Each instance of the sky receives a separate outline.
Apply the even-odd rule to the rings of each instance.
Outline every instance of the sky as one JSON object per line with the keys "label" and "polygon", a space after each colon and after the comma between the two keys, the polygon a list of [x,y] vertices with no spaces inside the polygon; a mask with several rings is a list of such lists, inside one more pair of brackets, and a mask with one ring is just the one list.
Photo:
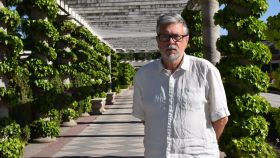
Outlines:
{"label": "sky", "polygon": [[[278,15],[276,14],[280,13],[280,1],[278,0],[267,0],[268,5],[269,5],[267,10],[266,13],[263,14],[260,18],[260,20],[264,21],[265,23],[266,21],[266,20],[269,16]],[[223,29],[221,29],[220,34],[223,35],[227,34],[227,31]]]}
{"label": "sky", "polygon": [[261,17],[260,19],[266,22],[266,20],[269,16],[278,15],[276,14],[280,13],[280,1],[278,0],[267,0],[267,2],[269,5],[269,6],[265,14],[261,16]]}

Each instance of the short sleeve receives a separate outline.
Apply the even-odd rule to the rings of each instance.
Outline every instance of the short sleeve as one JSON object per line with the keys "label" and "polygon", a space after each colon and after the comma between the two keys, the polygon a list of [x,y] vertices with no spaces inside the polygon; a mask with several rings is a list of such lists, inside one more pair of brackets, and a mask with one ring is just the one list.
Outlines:
{"label": "short sleeve", "polygon": [[134,84],[133,101],[132,114],[133,116],[142,120],[144,120],[144,116],[143,101],[142,89],[139,82],[139,76],[136,74],[134,77],[134,81],[133,79]]}
{"label": "short sleeve", "polygon": [[223,84],[221,78],[220,74],[217,68],[211,65],[212,66],[208,73],[207,77],[209,90],[208,97],[210,105],[210,109],[211,121],[214,122],[222,118],[230,115],[230,113],[227,106],[227,101],[225,92]]}

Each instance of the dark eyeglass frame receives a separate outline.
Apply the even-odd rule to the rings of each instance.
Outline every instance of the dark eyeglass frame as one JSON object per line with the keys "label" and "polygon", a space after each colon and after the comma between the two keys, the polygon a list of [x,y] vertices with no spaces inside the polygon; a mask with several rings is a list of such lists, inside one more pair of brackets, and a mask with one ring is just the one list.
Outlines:
{"label": "dark eyeglass frame", "polygon": [[173,35],[164,34],[160,34],[156,36],[158,40],[162,42],[166,42],[170,40],[170,37],[173,41],[178,42],[182,41],[184,37],[189,36],[187,35],[175,35],[177,34]]}

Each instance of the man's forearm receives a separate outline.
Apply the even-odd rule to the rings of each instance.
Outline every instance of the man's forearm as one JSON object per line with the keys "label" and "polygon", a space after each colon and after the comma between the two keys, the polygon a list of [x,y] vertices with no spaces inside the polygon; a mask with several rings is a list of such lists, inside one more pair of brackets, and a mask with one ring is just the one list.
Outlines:
{"label": "man's forearm", "polygon": [[225,118],[222,118],[214,122],[212,122],[213,127],[215,131],[217,140],[219,140],[219,139],[223,132],[224,128],[228,121],[228,117],[223,117]]}

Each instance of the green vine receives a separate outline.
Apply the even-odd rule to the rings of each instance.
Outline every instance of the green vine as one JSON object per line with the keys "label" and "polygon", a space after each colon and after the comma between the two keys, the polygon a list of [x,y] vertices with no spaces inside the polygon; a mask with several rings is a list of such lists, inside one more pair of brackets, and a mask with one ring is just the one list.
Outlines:
{"label": "green vine", "polygon": [[47,57],[47,58],[51,60],[55,60],[57,58],[57,54],[54,48],[50,47],[48,43],[44,42],[35,42],[34,48],[30,49],[33,51],[34,51],[34,53],[40,54]]}
{"label": "green vine", "polygon": [[20,52],[21,52],[23,48],[23,44],[21,40],[17,36],[13,36],[8,34],[4,31],[0,29],[0,43],[1,53],[11,54],[11,56],[18,56]]}
{"label": "green vine", "polygon": [[46,20],[40,19],[38,20],[28,20],[24,23],[24,27],[27,34],[33,37],[35,41],[47,41],[51,44],[57,41],[59,37],[59,34],[57,30],[53,25],[52,23]]}
{"label": "green vine", "polygon": [[75,38],[84,40],[89,44],[93,46],[98,43],[99,43],[99,39],[96,36],[92,35],[92,33],[87,29],[83,27],[79,27],[81,28],[76,28],[74,32],[70,35],[73,35],[71,36]]}
{"label": "green vine", "polygon": [[31,59],[27,61],[26,62],[27,66],[28,65],[29,70],[32,75],[33,76],[37,78],[46,78],[50,76],[55,74],[55,69],[54,71],[53,66],[49,65],[47,65],[40,59],[33,58]]}
{"label": "green vine", "polygon": [[276,48],[280,49],[280,14],[277,15],[268,17],[267,22],[268,30],[267,28],[266,35],[266,39],[274,43]]}
{"label": "green vine", "polygon": [[[55,0],[23,0],[19,5],[17,9],[20,14],[23,15],[25,13],[32,18],[40,19],[45,17],[46,15],[49,19],[53,19],[56,17],[59,10],[58,6]],[[36,14],[33,13],[36,12]]]}
{"label": "green vine", "polygon": [[2,0],[3,4],[6,6],[16,6],[19,2],[19,0]]}
{"label": "green vine", "polygon": [[[236,59],[236,61],[242,59],[244,62],[245,60],[249,62],[257,65],[261,65],[268,64],[270,61],[272,57],[270,51],[267,46],[266,46],[260,42],[255,42],[243,40],[239,41],[241,40],[232,41],[232,39],[227,36],[222,36],[217,40],[217,45],[220,49],[220,51],[224,52],[224,55],[231,58]],[[240,53],[235,53],[235,52],[239,52]]]}
{"label": "green vine", "polygon": [[67,108],[67,109],[62,110],[62,121],[68,121],[73,120],[76,116],[76,111],[75,110],[71,108]]}
{"label": "green vine", "polygon": [[38,118],[40,119],[36,120],[30,125],[31,135],[34,140],[34,138],[45,137],[53,137],[51,138],[58,136],[60,131],[58,124],[54,121],[49,121],[42,119],[44,118]]}
{"label": "green vine", "polygon": [[74,32],[77,27],[77,25],[71,21],[65,21],[62,23],[57,25],[60,25],[58,26],[58,30],[63,33],[70,33]]}
{"label": "green vine", "polygon": [[265,39],[266,24],[258,20],[258,19],[266,10],[268,6],[265,0],[219,0],[219,3],[226,5],[223,9],[217,12],[214,17],[215,19],[215,23],[228,30],[228,36],[222,36],[217,42],[217,47],[223,57],[219,64],[217,65],[220,70],[224,83],[228,101],[231,116],[220,141],[220,147],[228,156],[233,158],[246,157],[276,157],[275,153],[268,143],[266,143],[266,138],[268,134],[268,126],[269,124],[263,116],[269,112],[270,106],[268,102],[263,97],[259,96],[259,92],[265,92],[269,86],[269,77],[261,71],[261,66],[268,63],[271,59],[271,53],[267,47],[260,42]]}
{"label": "green vine", "polygon": [[203,51],[202,28],[202,12],[199,10],[189,10],[187,6],[186,6],[182,13],[182,17],[188,22],[191,22],[189,23],[188,23],[188,27],[191,31],[189,33],[190,38],[188,46],[185,51],[187,51],[185,52],[194,56],[201,57],[202,59],[203,55]]}
{"label": "green vine", "polygon": [[20,17],[17,11],[13,10],[8,10],[10,9],[3,7],[5,8],[0,8],[0,26],[5,27],[3,28],[8,28],[10,31],[11,29],[14,30],[18,25],[19,27],[20,21]]}
{"label": "green vine", "polygon": [[231,12],[231,15],[238,16],[243,16],[252,15],[256,17],[260,17],[261,15],[265,13],[268,7],[266,0],[219,0],[220,3],[225,4],[230,6],[223,9]]}

